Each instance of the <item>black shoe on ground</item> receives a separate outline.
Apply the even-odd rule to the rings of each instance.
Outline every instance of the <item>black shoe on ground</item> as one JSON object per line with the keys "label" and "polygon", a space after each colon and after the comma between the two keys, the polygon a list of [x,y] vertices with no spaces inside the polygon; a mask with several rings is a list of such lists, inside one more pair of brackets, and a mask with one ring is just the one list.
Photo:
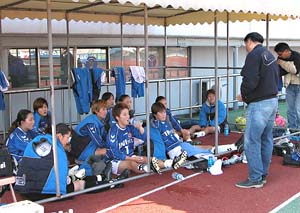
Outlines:
{"label": "black shoe on ground", "polygon": [[162,174],[162,173],[159,166],[158,161],[155,157],[152,157],[151,160],[150,165],[150,169],[158,174]]}
{"label": "black shoe on ground", "polygon": [[235,186],[239,187],[240,188],[259,188],[263,187],[263,181],[261,180],[262,181],[253,182],[248,179],[245,181],[236,183]]}
{"label": "black shoe on ground", "polygon": [[173,159],[173,163],[172,165],[173,169],[177,169],[181,167],[181,166],[186,160],[188,156],[187,157],[187,153],[188,152],[184,151],[178,156],[177,156]]}
{"label": "black shoe on ground", "polygon": [[[128,169],[127,169],[123,170],[123,171],[120,175],[119,174],[115,180],[116,181],[122,180],[127,178],[129,177],[129,173],[130,173]],[[122,183],[118,184],[114,185],[113,189],[114,188],[122,188],[124,187],[124,183]]]}
{"label": "black shoe on ground", "polygon": [[266,175],[262,175],[262,180],[261,180],[264,185],[265,183],[266,185],[267,181]]}
{"label": "black shoe on ground", "polygon": [[107,181],[113,180],[112,179],[111,175],[112,173],[112,164],[113,163],[110,162],[106,163],[106,165],[105,169],[104,169],[102,174],[104,177],[104,179],[102,180]]}

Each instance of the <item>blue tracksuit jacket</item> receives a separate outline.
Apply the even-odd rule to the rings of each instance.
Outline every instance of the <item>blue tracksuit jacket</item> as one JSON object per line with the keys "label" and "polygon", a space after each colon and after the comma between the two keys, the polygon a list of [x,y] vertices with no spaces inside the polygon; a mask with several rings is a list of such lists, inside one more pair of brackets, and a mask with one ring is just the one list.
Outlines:
{"label": "blue tracksuit jacket", "polygon": [[[45,134],[47,135],[40,135],[33,139],[28,145],[25,150],[23,158],[19,165],[16,179],[15,190],[21,193],[29,193],[52,194],[56,194],[56,184],[55,179],[54,164],[52,144],[52,139],[51,135]],[[59,140],[57,140],[57,147],[58,165],[60,185],[60,194],[66,194],[67,186],[68,164],[67,156],[63,147]],[[49,153],[45,156],[38,155],[34,148],[34,144],[40,142],[42,138],[47,140],[43,143],[48,143],[51,145]]]}
{"label": "blue tracksuit jacket", "polygon": [[6,146],[7,146],[12,157],[16,159],[18,163],[20,161],[26,148],[28,144],[37,134],[35,131],[31,130],[25,132],[19,127],[17,127],[9,136],[6,142]]}
{"label": "blue tracksuit jacket", "polygon": [[7,90],[9,85],[8,84],[6,80],[7,80],[3,72],[1,70],[0,72],[0,110],[5,110],[5,106],[4,97],[3,91],[6,91]]}
{"label": "blue tracksuit jacket", "polygon": [[93,98],[92,87],[92,82],[90,74],[88,69],[86,68],[75,68],[74,71],[75,83],[73,86],[73,92],[75,100],[78,113],[81,114],[85,113],[89,113],[90,109],[90,102],[91,104]]}
{"label": "blue tracksuit jacket", "polygon": [[[209,105],[209,103],[205,102],[202,106],[202,108],[199,115],[200,120],[199,124],[201,127],[214,126],[214,127],[216,126],[215,121],[215,105]],[[218,101],[218,125],[222,124],[225,121],[226,117],[226,109],[224,104],[219,99]]]}
{"label": "blue tracksuit jacket", "polygon": [[39,134],[45,134],[45,132],[46,128],[51,127],[51,115],[50,111],[48,111],[47,116],[44,117],[39,114],[38,112],[34,112],[34,122],[35,120],[34,126],[34,130]]}
{"label": "blue tracksuit jacket", "polygon": [[125,72],[123,67],[116,67],[112,70],[114,71],[112,76],[116,77],[115,78],[116,90],[116,100],[118,100],[120,96],[126,94],[125,89],[126,91],[126,77]]}
{"label": "blue tracksuit jacket", "polygon": [[71,152],[77,159],[81,161],[85,161],[89,156],[94,155],[96,149],[99,148],[104,148],[106,147],[106,143],[105,141],[107,133],[104,126],[103,122],[94,114],[88,116],[78,124],[74,131],[75,132],[72,137],[71,142]]}

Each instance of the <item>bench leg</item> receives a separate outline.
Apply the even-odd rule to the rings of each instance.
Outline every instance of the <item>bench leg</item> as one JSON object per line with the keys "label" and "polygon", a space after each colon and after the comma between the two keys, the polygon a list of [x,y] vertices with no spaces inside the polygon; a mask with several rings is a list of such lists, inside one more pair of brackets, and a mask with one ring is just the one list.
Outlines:
{"label": "bench leg", "polygon": [[18,202],[17,201],[14,190],[12,184],[9,184],[10,189],[13,199],[14,202]]}

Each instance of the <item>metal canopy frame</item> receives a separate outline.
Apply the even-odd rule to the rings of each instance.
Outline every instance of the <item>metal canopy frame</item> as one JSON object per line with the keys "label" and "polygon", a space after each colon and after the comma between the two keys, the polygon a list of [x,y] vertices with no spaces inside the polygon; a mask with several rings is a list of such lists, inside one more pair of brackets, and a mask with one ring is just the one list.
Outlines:
{"label": "metal canopy frame", "polygon": [[[148,56],[148,33],[149,17],[157,17],[149,15],[149,11],[160,10],[173,10],[179,13],[168,16],[168,15],[158,18],[163,18],[163,24],[165,27],[165,31],[164,35],[165,39],[165,55],[167,52],[167,33],[166,28],[168,24],[168,18],[175,17],[198,12],[205,12],[203,9],[193,10],[189,9],[185,10],[181,8],[177,9],[170,6],[164,8],[160,6],[156,6],[148,8],[147,3],[133,7],[136,8],[131,11],[117,14],[120,18],[114,22],[120,23],[121,29],[120,41],[121,49],[121,62],[123,66],[123,24],[129,22],[124,20],[124,17],[134,14],[138,17],[138,13],[144,12],[140,17],[144,17],[143,21],[144,29],[145,66],[146,80],[146,95],[145,104],[146,108],[147,142],[148,150],[147,148],[148,163],[150,158],[150,138],[149,105],[149,89],[148,66],[147,60]],[[61,10],[53,9],[52,7],[54,2],[66,2],[72,0],[34,0],[40,2],[46,2],[48,39],[49,47],[48,45],[49,55],[50,89],[52,124],[52,131],[54,155],[54,167],[56,179],[56,198],[52,199],[59,199],[61,196],[59,188],[59,175],[57,157],[57,147],[55,121],[54,85],[53,67],[52,50],[53,46],[52,39],[52,14],[56,12],[61,12]],[[225,12],[219,12],[210,7],[211,10],[206,13],[213,13],[214,23],[214,64],[216,93],[216,99],[218,100],[219,96],[218,73],[218,30],[217,26],[220,19],[217,19]],[[81,10],[92,8],[101,5],[112,4],[121,5],[119,1],[115,0],[111,1],[106,0],[105,2],[103,1],[83,5],[78,2],[78,7],[75,2],[76,7],[64,11],[64,19],[66,20],[67,36],[67,51],[69,54],[69,22],[72,18],[70,17],[72,13],[76,13]],[[17,8],[16,6],[33,1],[33,0],[21,0],[17,1],[13,0],[2,0],[10,3],[0,6],[1,15],[5,10],[26,11],[26,8]],[[227,73],[227,102],[228,104],[229,80],[229,23],[232,12],[226,12],[225,10],[227,26]],[[256,14],[260,17],[266,17],[267,46],[268,46],[269,32],[269,20],[274,19],[292,17],[290,14],[286,15],[270,15],[268,12],[266,15],[262,14]],[[68,81],[69,101],[71,100],[70,77],[70,66],[68,66]],[[28,10],[30,12],[45,12],[45,8],[37,8]],[[218,133],[216,130],[215,137],[215,146],[218,147]],[[86,12],[85,14],[98,15],[96,14],[106,15],[106,13]],[[216,101],[216,122],[218,122],[218,105]],[[69,195],[80,194],[87,191],[87,190],[80,192],[75,192]],[[248,14],[253,15],[254,20],[256,16],[252,12]],[[242,12],[234,12],[233,15],[236,15]],[[70,65],[70,57],[68,57],[68,65]],[[70,122],[71,124],[71,112],[69,112]],[[96,188],[98,189],[107,186],[104,185]],[[48,199],[40,202],[52,201]],[[166,67],[165,69],[165,79],[166,81]],[[165,92],[167,87],[165,80]],[[133,176],[132,180],[137,179]],[[1,43],[1,35],[0,37],[0,45]],[[67,195],[62,197],[67,197]]]}

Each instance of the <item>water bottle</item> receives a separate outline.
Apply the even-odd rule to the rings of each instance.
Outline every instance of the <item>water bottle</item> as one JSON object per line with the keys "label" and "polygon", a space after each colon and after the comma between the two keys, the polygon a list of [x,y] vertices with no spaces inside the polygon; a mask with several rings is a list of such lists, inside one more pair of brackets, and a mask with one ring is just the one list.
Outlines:
{"label": "water bottle", "polygon": [[229,135],[229,125],[226,123],[224,127],[224,135],[227,136]]}
{"label": "water bottle", "polygon": [[175,172],[172,173],[172,178],[178,180],[184,180],[184,176],[182,174]]}
{"label": "water bottle", "polygon": [[213,166],[214,162],[213,156],[209,156],[208,163],[208,170]]}
{"label": "water bottle", "polygon": [[142,121],[134,117],[135,118],[131,118],[130,120],[130,124],[137,128],[143,124]]}

